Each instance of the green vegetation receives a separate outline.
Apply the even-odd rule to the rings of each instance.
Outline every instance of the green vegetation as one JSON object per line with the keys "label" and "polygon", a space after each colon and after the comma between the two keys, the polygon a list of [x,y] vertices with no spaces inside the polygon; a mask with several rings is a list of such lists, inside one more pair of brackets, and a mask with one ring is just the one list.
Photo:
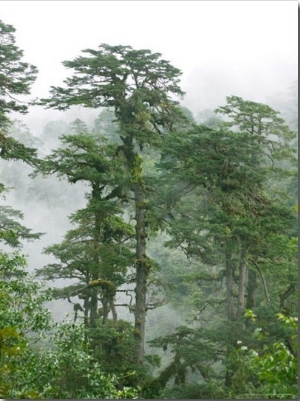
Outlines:
{"label": "green vegetation", "polygon": [[[78,105],[98,110],[99,115],[89,124],[77,118],[70,125],[63,121],[48,121],[40,138],[33,136],[24,124],[7,116],[12,111],[27,112],[28,104],[7,100],[7,95],[28,95],[37,72],[35,67],[21,61],[22,53],[14,44],[14,28],[0,21],[0,149],[1,193],[0,220],[0,397],[10,399],[77,399],[158,399],[298,399],[298,356],[297,333],[298,322],[297,257],[297,170],[295,116],[285,108],[288,119],[284,120],[279,112],[267,105],[230,95],[218,109],[199,112],[198,124],[190,111],[174,99],[184,95],[178,83],[181,72],[158,54],[125,46],[100,45],[97,50],[83,50],[84,55],[63,63],[74,74],[64,82],[64,87],[51,87],[51,98],[38,100],[34,107],[43,106],[64,111]],[[22,224],[24,214],[4,202],[8,184],[21,199],[50,209],[46,222],[50,230],[54,224],[55,241],[46,247],[43,254],[48,262],[32,271],[22,251],[23,241],[36,241],[43,237]],[[54,322],[50,306],[59,301],[70,314]],[[69,217],[69,226],[59,236],[59,220],[62,215]],[[57,213],[57,224],[51,220]]]}

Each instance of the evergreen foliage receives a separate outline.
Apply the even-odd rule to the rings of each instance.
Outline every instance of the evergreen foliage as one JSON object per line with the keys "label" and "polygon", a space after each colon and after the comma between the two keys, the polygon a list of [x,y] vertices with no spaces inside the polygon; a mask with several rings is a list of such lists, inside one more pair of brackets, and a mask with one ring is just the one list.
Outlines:
{"label": "evergreen foliage", "polygon": [[89,108],[97,108],[101,107],[112,108],[118,125],[118,132],[121,143],[118,147],[116,152],[130,181],[122,189],[129,191],[136,222],[135,231],[135,267],[136,275],[135,282],[136,286],[135,293],[136,297],[135,312],[135,358],[137,363],[143,364],[147,294],[147,280],[151,265],[146,255],[147,221],[147,199],[148,193],[144,170],[142,153],[144,148],[157,148],[167,132],[179,127],[186,119],[171,96],[182,96],[183,94],[178,84],[181,72],[167,61],[162,59],[160,53],[153,53],[149,50],[135,50],[128,46],[111,46],[107,44],[101,44],[97,50],[87,49],[82,52],[88,56],[81,56],[71,61],[64,61],[64,66],[73,70],[73,76],[65,80],[65,87],[51,87],[51,98],[41,100],[39,104],[60,110],[65,110],[75,105],[82,105]]}
{"label": "evergreen foliage", "polygon": [[14,37],[15,29],[12,25],[5,24],[3,21],[0,21],[0,35],[1,39],[0,52],[0,88],[1,92],[0,105],[0,127],[1,129],[5,127],[9,121],[6,114],[12,111],[17,111],[22,113],[26,113],[28,108],[27,104],[14,98],[15,95],[26,95],[30,93],[30,88],[33,82],[35,81],[37,73],[37,68],[31,64],[21,61],[24,52],[16,46]]}
{"label": "evergreen foliage", "polygon": [[[39,141],[19,120],[9,121],[8,114],[13,111],[27,113],[28,104],[14,98],[28,94],[38,72],[35,67],[21,61],[23,53],[15,45],[14,28],[0,21],[0,142],[1,172],[4,182],[0,187],[3,200],[7,185],[13,186],[17,197],[53,206],[52,212],[69,210],[70,229],[63,233],[62,240],[47,246],[43,252],[51,261],[35,270],[36,277],[46,280],[47,288],[28,273],[25,257],[19,253],[24,240],[37,240],[41,235],[20,224],[24,214],[5,204],[0,204],[0,242],[5,248],[0,251],[0,395],[4,398],[73,398],[96,399],[108,398],[243,399],[296,399],[298,375],[297,315],[298,309],[296,149],[295,118],[295,88],[291,89],[288,96],[291,107],[281,107],[286,120],[271,106],[234,96],[227,97],[225,105],[198,113],[197,118],[177,101],[183,94],[179,84],[181,72],[158,54],[145,49],[102,44],[95,50],[86,48],[81,56],[62,64],[73,72],[62,87],[51,87],[50,98],[37,101],[37,105],[64,111],[79,105],[99,110],[98,118],[88,124],[78,118],[69,124],[63,120],[47,122]],[[73,314],[54,324],[45,303],[55,299],[73,307]],[[77,194],[83,204],[78,205],[72,194]],[[272,102],[283,105],[279,98]]]}

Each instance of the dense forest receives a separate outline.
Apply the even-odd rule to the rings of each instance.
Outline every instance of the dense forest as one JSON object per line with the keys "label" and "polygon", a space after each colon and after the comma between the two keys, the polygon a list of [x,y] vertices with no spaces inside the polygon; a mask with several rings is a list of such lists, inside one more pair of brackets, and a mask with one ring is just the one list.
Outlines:
{"label": "dense forest", "polygon": [[[271,97],[268,105],[231,95],[214,110],[200,110],[196,116],[180,103],[184,96],[180,83],[181,72],[160,55],[149,50],[103,44],[96,49],[85,49],[76,59],[62,62],[70,74],[60,87],[51,86],[48,98],[26,100],[38,73],[37,68],[23,60],[23,53],[15,42],[15,28],[0,21],[0,168],[1,173],[0,236],[0,397],[8,399],[68,399],[298,399],[298,374],[297,161],[297,83],[293,83],[283,94]],[[42,108],[74,112],[74,121],[54,120],[46,122],[42,133],[34,133],[20,120],[9,116]],[[93,110],[96,115],[84,121],[76,117],[77,106]],[[47,237],[47,244],[39,254],[39,241]]]}

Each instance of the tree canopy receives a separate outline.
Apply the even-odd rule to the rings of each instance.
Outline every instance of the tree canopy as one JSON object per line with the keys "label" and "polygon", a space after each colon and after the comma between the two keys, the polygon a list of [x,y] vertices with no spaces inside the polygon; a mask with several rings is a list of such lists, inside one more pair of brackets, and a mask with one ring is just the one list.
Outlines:
{"label": "tree canopy", "polygon": [[[81,55],[62,64],[71,73],[61,86],[51,86],[49,97],[35,101],[34,105],[64,111],[80,106],[97,110],[98,115],[86,121],[76,115],[72,122],[66,123],[64,113],[60,120],[46,122],[38,138],[21,121],[9,119],[9,112],[26,113],[31,102],[24,101],[37,74],[37,68],[22,61],[23,53],[15,44],[14,28],[0,21],[0,169],[4,184],[0,184],[0,245],[0,395],[4,398],[73,398],[96,399],[102,398],[255,399],[296,399],[298,351],[296,337],[298,304],[296,156],[293,107],[288,114],[288,123],[269,105],[231,95],[216,110],[200,110],[197,117],[179,102],[184,94],[180,86],[181,71],[152,50],[102,44],[96,49],[84,49]],[[5,203],[5,185],[13,186],[14,198],[49,236],[47,245],[29,255],[28,263],[23,254],[23,241],[36,241],[42,236],[22,224],[24,213]],[[57,309],[66,316],[55,321]],[[40,263],[41,252],[46,261]]]}

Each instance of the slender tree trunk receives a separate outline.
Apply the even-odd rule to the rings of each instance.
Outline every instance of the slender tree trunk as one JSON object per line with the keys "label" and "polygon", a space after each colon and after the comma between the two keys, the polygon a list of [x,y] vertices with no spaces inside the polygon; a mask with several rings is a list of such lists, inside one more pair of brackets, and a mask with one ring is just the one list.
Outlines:
{"label": "slender tree trunk", "polygon": [[239,279],[238,300],[238,305],[237,316],[239,320],[242,316],[244,311],[245,305],[245,294],[246,278],[247,274],[246,253],[246,249],[243,247],[241,251],[241,256],[239,274]]}
{"label": "slender tree trunk", "polygon": [[264,276],[261,270],[257,261],[253,260],[252,261],[256,268],[261,278],[264,290],[266,300],[269,304],[270,300],[270,297],[268,291],[267,284]]}
{"label": "slender tree trunk", "polygon": [[[89,297],[87,294],[84,298],[83,308],[84,310],[84,324],[85,328],[88,328],[89,324]],[[85,329],[84,336],[84,341],[87,345],[88,339],[88,337],[87,332]]]}
{"label": "slender tree trunk", "polygon": [[226,253],[226,288],[227,308],[227,316],[229,321],[233,321],[234,319],[234,312],[233,291],[233,267],[231,258],[231,254],[228,250]]}
{"label": "slender tree trunk", "polygon": [[135,359],[136,363],[142,364],[144,356],[145,327],[146,315],[146,300],[147,286],[148,266],[146,260],[146,243],[145,224],[146,222],[144,204],[144,197],[142,184],[141,180],[134,185],[134,189],[136,212],[136,228],[135,226],[136,234],[136,286],[135,291],[136,295],[135,316],[135,328],[134,332],[135,344]]}
{"label": "slender tree trunk", "polygon": [[145,205],[144,184],[142,176],[141,157],[134,152],[133,140],[132,136],[128,135],[121,138],[124,144],[123,148],[124,156],[126,157],[127,165],[131,178],[132,189],[134,197],[135,216],[136,224],[135,228],[136,236],[136,258],[135,265],[136,271],[135,304],[135,308],[134,312],[135,316],[135,321],[134,338],[135,342],[134,361],[138,364],[143,364],[144,353],[146,310],[147,281],[149,266],[146,260],[146,212]]}
{"label": "slender tree trunk", "polygon": [[103,318],[102,320],[103,324],[106,324],[108,320],[108,314],[109,316],[110,308],[109,303],[107,297],[104,297],[104,300],[102,301],[103,309]]}
{"label": "slender tree trunk", "polygon": [[[94,262],[92,268],[91,277],[93,281],[99,279],[99,262],[98,249],[101,242],[101,234],[100,236],[101,228],[101,218],[98,211],[96,211],[94,216],[95,220],[93,237],[94,241],[93,247],[94,249],[94,258],[93,256]],[[97,327],[98,309],[98,288],[91,288],[90,312],[90,327]],[[96,204],[101,198],[101,194],[99,188],[99,183],[93,183],[92,190],[92,197],[91,201]]]}
{"label": "slender tree trunk", "polygon": [[225,386],[229,388],[232,382],[232,364],[230,360],[232,354],[235,341],[235,335],[230,331],[233,329],[232,325],[235,318],[234,306],[233,287],[233,268],[234,268],[233,264],[231,251],[227,250],[225,255],[226,259],[226,287],[227,307],[228,329],[228,334],[226,356],[227,363],[225,375]]}
{"label": "slender tree trunk", "polygon": [[253,308],[255,305],[255,298],[257,286],[257,273],[253,269],[249,269],[248,272],[247,292],[247,296],[246,307],[248,309],[253,309]]}
{"label": "slender tree trunk", "polygon": [[110,302],[110,307],[113,317],[113,321],[116,322],[117,322],[117,314],[115,306],[115,301],[113,297]]}
{"label": "slender tree trunk", "polygon": [[98,310],[98,295],[96,287],[91,289],[90,309],[90,327],[94,328],[97,324]]}

